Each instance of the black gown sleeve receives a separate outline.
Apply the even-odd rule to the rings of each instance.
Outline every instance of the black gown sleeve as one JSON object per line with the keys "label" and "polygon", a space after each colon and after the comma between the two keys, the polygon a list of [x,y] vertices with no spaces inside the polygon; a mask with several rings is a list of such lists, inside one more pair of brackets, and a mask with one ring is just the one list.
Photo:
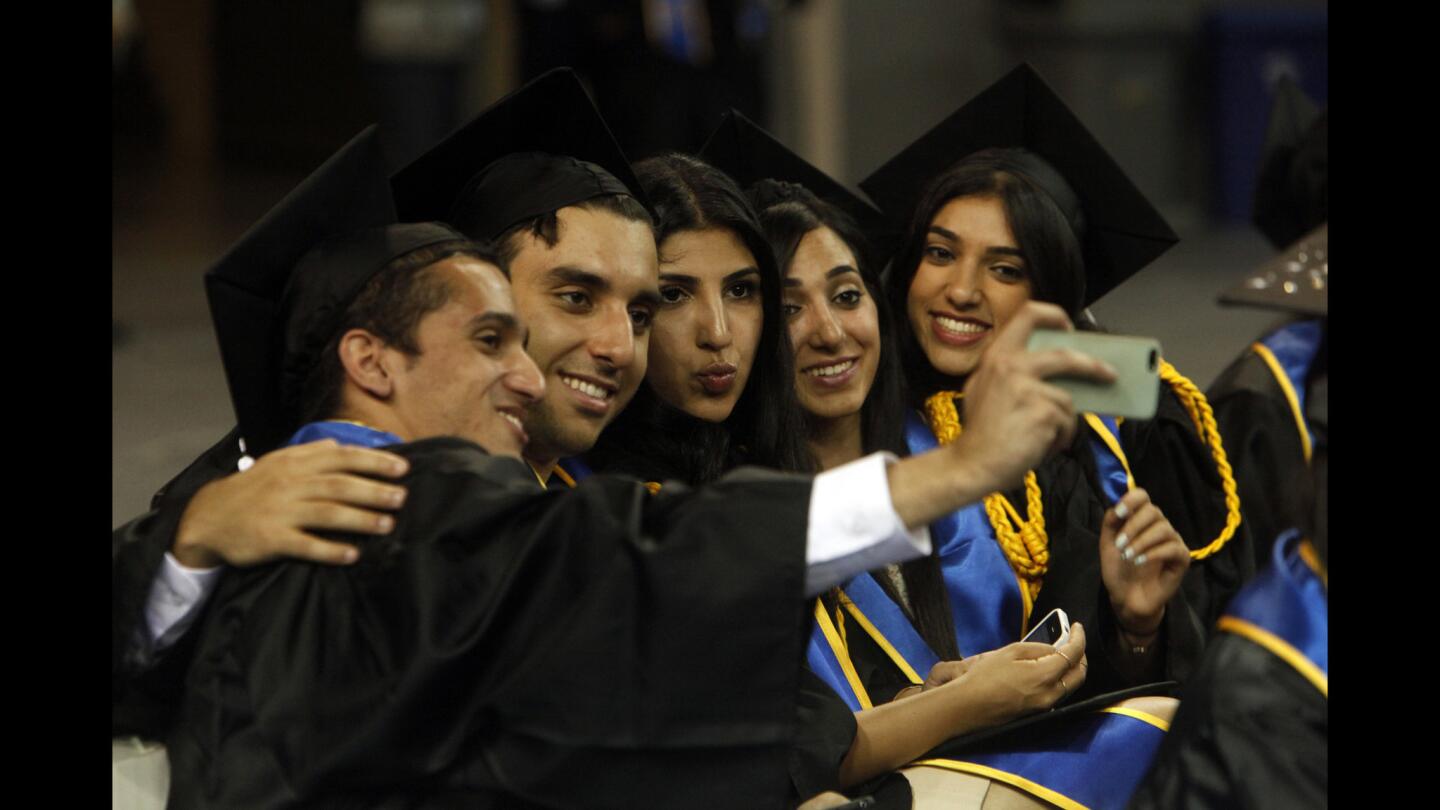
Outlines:
{"label": "black gown sleeve", "polygon": [[166,552],[172,547],[178,523],[190,499],[201,486],[235,470],[240,455],[238,428],[234,429],[154,494],[149,511],[112,532],[112,736],[132,734],[158,738],[174,713],[183,676],[193,644],[193,630],[153,662],[140,662],[134,656],[137,634],[141,633],[145,604]]}
{"label": "black gown sleeve", "polygon": [[[1219,537],[1225,525],[1228,512],[1217,463],[1208,445],[1202,440],[1187,410],[1169,385],[1162,385],[1156,416],[1149,420],[1126,420],[1120,427],[1120,438],[1137,485],[1144,488],[1190,549],[1200,550]],[[1193,560],[1182,585],[1190,602],[1208,632],[1240,587],[1257,573],[1252,528],[1243,518],[1232,537],[1217,551],[1201,559]],[[1221,431],[1222,443],[1232,470],[1235,463],[1232,447]],[[1242,511],[1245,503],[1243,492],[1239,492]]]}
{"label": "black gown sleeve", "polygon": [[1246,639],[1223,633],[1215,639],[1199,672],[1182,694],[1179,709],[1156,756],[1155,763],[1130,803],[1131,810],[1173,810],[1326,807],[1328,786],[1328,703],[1318,690],[1284,662]]}
{"label": "black gown sleeve", "polygon": [[1309,475],[1296,420],[1288,401],[1270,369],[1254,351],[1248,350],[1220,374],[1207,392],[1237,480],[1245,524],[1250,528],[1257,570],[1267,564],[1274,541],[1281,533],[1300,524],[1304,512],[1303,487],[1295,485]]}
{"label": "black gown sleeve", "polygon": [[624,807],[768,807],[783,803],[801,657],[805,535],[810,478],[743,469],[700,491],[669,483],[653,497],[638,481],[600,475],[585,480],[573,491],[541,491],[521,461],[491,457],[459,439],[434,439],[395,448],[413,462],[405,483],[411,495],[385,538],[346,537],[363,549],[358,564],[336,568],[289,560],[229,574],[214,598],[189,676],[182,720],[170,738],[173,807],[317,806],[363,795],[372,807],[395,795],[503,796],[549,806]]}

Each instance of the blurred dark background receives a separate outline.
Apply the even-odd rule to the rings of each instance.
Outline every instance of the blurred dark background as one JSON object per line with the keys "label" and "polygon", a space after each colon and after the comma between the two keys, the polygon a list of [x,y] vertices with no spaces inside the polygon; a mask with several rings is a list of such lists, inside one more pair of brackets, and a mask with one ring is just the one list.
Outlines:
{"label": "blurred dark background", "polygon": [[149,494],[234,422],[200,280],[206,267],[289,188],[362,127],[378,120],[390,161],[400,166],[493,101],[551,66],[570,65],[581,73],[628,155],[635,159],[669,149],[697,150],[723,110],[734,105],[851,187],[889,156],[1023,59],[1034,64],[1183,236],[1181,244],[1093,308],[1114,330],[1158,336],[1171,360],[1202,387],[1272,319],[1260,313],[1217,308],[1213,295],[1268,255],[1269,245],[1248,223],[1253,182],[1274,82],[1289,75],[1319,104],[1328,96],[1327,14],[1324,0],[897,0],[240,0],[112,0],[112,511],[115,524],[145,509]]}

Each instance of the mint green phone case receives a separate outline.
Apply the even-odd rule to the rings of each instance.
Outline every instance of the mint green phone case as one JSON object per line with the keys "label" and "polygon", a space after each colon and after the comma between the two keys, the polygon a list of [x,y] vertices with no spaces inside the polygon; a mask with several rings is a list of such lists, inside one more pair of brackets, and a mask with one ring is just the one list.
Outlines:
{"label": "mint green phone case", "polygon": [[1077,378],[1058,376],[1047,381],[1071,393],[1076,411],[1129,418],[1149,419],[1153,417],[1157,406],[1160,380],[1158,374],[1161,350],[1159,341],[1148,337],[1114,335],[1090,332],[1036,329],[1031,336],[1026,347],[1032,351],[1054,348],[1068,348],[1100,359],[1117,369],[1118,379],[1112,384],[1100,384]]}

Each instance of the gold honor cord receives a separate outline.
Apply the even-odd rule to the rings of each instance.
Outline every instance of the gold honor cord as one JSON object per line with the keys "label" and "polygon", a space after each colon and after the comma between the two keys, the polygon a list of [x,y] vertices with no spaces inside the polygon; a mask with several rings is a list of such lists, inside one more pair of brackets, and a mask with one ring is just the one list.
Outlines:
{"label": "gold honor cord", "polygon": [[1191,550],[1190,554],[1193,560],[1202,560],[1220,550],[1233,536],[1241,521],[1240,504],[1237,488],[1232,469],[1225,452],[1211,406],[1201,391],[1169,363],[1162,359],[1160,366],[1160,378],[1170,386],[1189,414],[1201,439],[1209,448],[1220,478],[1226,506],[1225,524],[1218,536],[1205,547]]}
{"label": "gold honor cord", "polygon": [[[1024,612],[1027,626],[1030,609],[1039,592],[1048,568],[1048,537],[1046,533],[1042,497],[1035,473],[1032,469],[1024,474],[1027,513],[1024,519],[1002,493],[991,493],[983,498],[985,510],[1002,550],[1019,580],[1025,601]],[[955,392],[941,391],[929,397],[924,403],[927,419],[939,445],[948,445],[960,436],[962,429],[954,400],[964,395]]]}
{"label": "gold honor cord", "polygon": [[1278,360],[1266,345],[1257,341],[1250,347],[1268,366],[1286,398],[1297,427],[1305,460],[1308,464],[1312,455],[1312,443],[1294,386]]}

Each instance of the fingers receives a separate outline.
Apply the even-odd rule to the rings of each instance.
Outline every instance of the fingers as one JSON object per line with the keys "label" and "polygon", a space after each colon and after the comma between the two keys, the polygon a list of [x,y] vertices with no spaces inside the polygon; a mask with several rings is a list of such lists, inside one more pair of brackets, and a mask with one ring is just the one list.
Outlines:
{"label": "fingers", "polygon": [[[1163,545],[1174,544],[1183,548],[1184,544],[1169,522],[1159,515],[1156,508],[1157,517],[1143,529],[1124,548],[1122,552],[1126,559],[1139,567],[1155,557]],[[1127,523],[1127,534],[1130,527]]]}
{"label": "fingers", "polygon": [[1032,332],[1037,328],[1072,330],[1073,326],[1062,308],[1051,304],[1031,301],[1026,303],[996,335],[991,347],[992,352],[999,348],[1002,352],[1023,351]]}
{"label": "fingers", "polygon": [[277,552],[283,556],[330,565],[345,565],[354,563],[359,557],[359,550],[353,545],[323,540],[312,535],[296,532],[284,542]]}
{"label": "fingers", "polygon": [[381,509],[398,509],[403,505],[407,491],[405,487],[376,481],[355,475],[340,473],[325,473],[305,478],[297,488],[297,494],[308,499],[333,501],[354,506]]}
{"label": "fingers", "polygon": [[1158,508],[1152,504],[1147,503],[1137,511],[1131,514],[1114,538],[1114,544],[1127,561],[1134,561],[1140,552],[1152,546],[1167,533],[1174,534],[1173,529]]}
{"label": "fingers", "polygon": [[1115,370],[1108,364],[1096,358],[1071,349],[1057,348],[1027,353],[1023,361],[1029,371],[1039,378],[1046,378],[1060,376],[1080,378],[1102,383],[1112,383],[1117,377]]}
{"label": "fingers", "polygon": [[394,527],[394,518],[388,514],[366,510],[342,504],[326,502],[304,502],[295,507],[294,524],[307,529],[318,531],[334,531],[378,535],[388,534]]}

